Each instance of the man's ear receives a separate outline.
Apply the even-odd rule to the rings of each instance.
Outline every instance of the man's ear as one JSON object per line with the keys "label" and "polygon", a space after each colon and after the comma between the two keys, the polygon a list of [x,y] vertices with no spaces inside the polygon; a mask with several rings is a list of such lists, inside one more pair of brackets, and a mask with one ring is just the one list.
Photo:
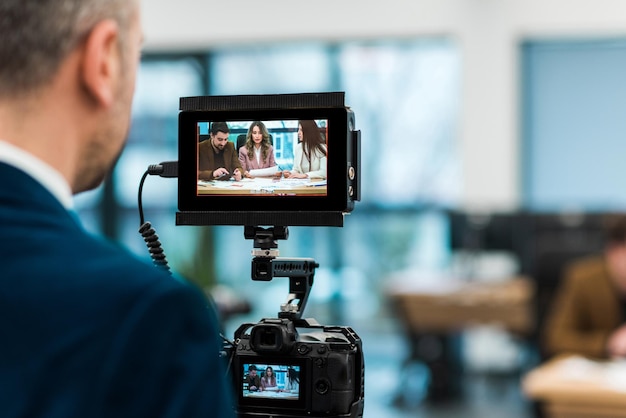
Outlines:
{"label": "man's ear", "polygon": [[112,20],[103,20],[95,25],[88,35],[85,41],[81,70],[81,79],[86,91],[98,105],[109,107],[113,102],[115,98],[115,90],[121,70],[120,53],[118,46],[119,34],[119,28],[116,22]]}

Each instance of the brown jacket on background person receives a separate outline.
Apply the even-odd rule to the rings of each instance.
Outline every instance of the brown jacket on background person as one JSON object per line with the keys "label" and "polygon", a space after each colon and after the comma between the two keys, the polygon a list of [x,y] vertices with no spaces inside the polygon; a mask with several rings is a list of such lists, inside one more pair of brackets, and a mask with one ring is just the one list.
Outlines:
{"label": "brown jacket on background person", "polygon": [[545,353],[550,356],[558,354],[576,354],[596,358],[607,358],[607,342],[610,336],[623,322],[622,309],[620,296],[609,275],[605,258],[601,256],[596,256],[583,259],[572,264],[567,269],[551,310],[546,322],[543,338]]}

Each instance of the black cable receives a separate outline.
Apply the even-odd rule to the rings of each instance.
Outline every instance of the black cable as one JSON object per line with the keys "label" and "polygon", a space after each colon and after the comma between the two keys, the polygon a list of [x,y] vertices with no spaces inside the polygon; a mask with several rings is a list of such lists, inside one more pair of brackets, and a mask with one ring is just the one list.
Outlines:
{"label": "black cable", "polygon": [[224,344],[224,350],[222,350],[222,357],[228,356],[228,361],[226,365],[226,376],[230,376],[231,370],[236,352],[237,345],[235,341],[230,340],[226,337],[220,332],[220,336],[225,344],[229,344],[227,348]]}
{"label": "black cable", "polygon": [[157,234],[149,222],[145,222],[144,218],[142,200],[143,185],[148,175],[158,175],[162,177],[171,178],[177,177],[178,167],[178,162],[174,161],[160,163],[156,165],[150,165],[142,177],[140,183],[138,193],[138,207],[140,219],[140,225],[139,232],[142,236],[147,246],[152,259],[155,266],[166,271],[167,273],[171,274],[171,272]]}
{"label": "black cable", "polygon": [[[143,186],[148,175],[159,175],[160,177],[171,178],[177,177],[178,167],[178,162],[174,161],[170,161],[154,165],[150,165],[141,178],[138,193],[138,207],[140,219],[140,227],[138,231],[142,236],[147,246],[153,262],[156,267],[164,270],[171,275],[171,271],[157,234],[149,222],[145,222],[144,217],[142,200]],[[223,354],[228,355],[228,359],[226,375],[230,377],[230,371],[232,367],[236,349],[236,343],[230,340],[220,333],[220,336],[228,347]]]}
{"label": "black cable", "polygon": [[142,203],[142,197],[143,185],[147,176],[149,175],[149,171],[147,170],[143,175],[140,181],[140,183],[138,191],[138,207],[140,219],[140,226],[144,224],[144,217]]}
{"label": "black cable", "polygon": [[146,222],[139,227],[139,232],[142,236],[147,246],[154,265],[170,274],[171,274],[170,268],[158,237],[155,230],[151,226],[150,222]]}

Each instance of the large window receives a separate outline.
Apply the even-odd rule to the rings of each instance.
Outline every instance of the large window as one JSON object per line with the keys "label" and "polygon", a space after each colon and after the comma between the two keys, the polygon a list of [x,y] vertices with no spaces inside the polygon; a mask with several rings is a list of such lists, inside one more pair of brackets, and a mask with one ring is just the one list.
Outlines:
{"label": "large window", "polygon": [[626,39],[585,41],[529,41],[522,47],[524,99],[523,152],[524,205],[529,209],[548,211],[571,210],[621,210],[626,204],[626,189],[624,185],[626,166],[623,161],[626,154],[626,119],[624,115],[626,107]]}
{"label": "large window", "polygon": [[460,194],[459,159],[457,152],[456,134],[460,88],[459,83],[459,58],[452,44],[439,41],[426,42],[385,43],[367,44],[355,43],[342,46],[338,51],[338,69],[341,88],[346,91],[348,104],[356,111],[358,127],[363,131],[363,194],[366,202],[388,207],[422,205],[427,204],[444,205],[455,204]]}

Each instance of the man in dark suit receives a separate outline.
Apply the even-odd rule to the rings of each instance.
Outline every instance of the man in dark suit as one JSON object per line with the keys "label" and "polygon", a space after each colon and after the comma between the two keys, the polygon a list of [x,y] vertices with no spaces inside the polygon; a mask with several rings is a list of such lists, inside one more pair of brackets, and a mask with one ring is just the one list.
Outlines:
{"label": "man in dark suit", "polygon": [[217,179],[224,175],[228,179],[232,177],[236,180],[240,181],[244,172],[233,143],[228,140],[230,130],[228,126],[225,122],[213,122],[211,126],[210,135],[209,139],[198,143],[198,179],[207,181]]}
{"label": "man in dark suit", "polygon": [[72,214],[72,195],[99,186],[123,148],[127,130],[142,37],[139,0],[45,0],[39,1],[1,0],[0,9],[0,64],[0,333],[0,417],[78,418],[111,417],[218,417],[233,417],[232,395],[219,354],[221,346],[216,313],[209,301],[195,288],[138,259],[114,245],[87,233]]}

